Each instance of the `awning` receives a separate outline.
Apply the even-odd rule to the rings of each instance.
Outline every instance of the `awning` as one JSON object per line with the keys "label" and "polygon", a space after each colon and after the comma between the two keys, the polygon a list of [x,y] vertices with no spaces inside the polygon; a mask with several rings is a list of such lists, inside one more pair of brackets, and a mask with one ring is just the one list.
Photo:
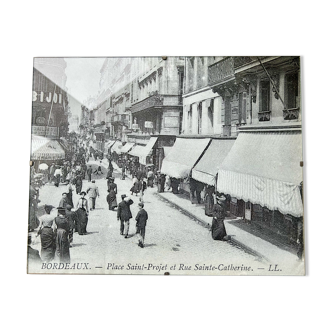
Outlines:
{"label": "awning", "polygon": [[218,191],[232,196],[236,198],[266,207],[271,210],[278,210],[284,214],[288,214],[298,217],[303,216],[303,208],[299,186],[303,179],[302,170],[300,166],[302,159],[302,136],[300,131],[289,132],[281,131],[279,132],[240,132],[238,137],[231,150],[223,162],[218,173],[217,186]]}
{"label": "awning", "polygon": [[192,177],[196,180],[212,186],[214,186],[217,173],[219,167],[231,149],[236,139],[213,139],[207,150],[192,171]]}
{"label": "awning", "polygon": [[32,135],[31,148],[31,160],[56,160],[65,159],[65,152],[58,141],[54,140],[44,137],[40,136]]}
{"label": "awning", "polygon": [[112,148],[112,150],[118,154],[119,154],[123,153],[121,152],[123,147],[123,145],[121,141],[116,141]]}
{"label": "awning", "polygon": [[158,137],[151,137],[146,146],[144,147],[145,149],[144,153],[139,157],[139,160],[140,164],[145,165],[147,165],[146,161],[147,155],[148,157],[151,153],[154,146],[158,139]]}
{"label": "awning", "polygon": [[129,150],[129,155],[135,156],[137,157],[141,157],[145,154],[145,150],[146,146],[137,145],[136,144],[130,152]]}
{"label": "awning", "polygon": [[135,143],[127,143],[122,147],[121,152],[122,153],[127,153],[134,147]]}
{"label": "awning", "polygon": [[169,153],[171,151],[172,147],[168,147],[164,146],[163,148],[164,152],[164,157],[166,157]]}
{"label": "awning", "polygon": [[108,148],[112,147],[115,143],[117,141],[112,140],[110,141],[108,141],[105,146],[107,148]]}
{"label": "awning", "polygon": [[164,159],[162,164],[161,173],[177,178],[184,178],[189,176],[190,171],[195,165],[210,142],[210,138],[177,138],[175,142],[168,155]]}

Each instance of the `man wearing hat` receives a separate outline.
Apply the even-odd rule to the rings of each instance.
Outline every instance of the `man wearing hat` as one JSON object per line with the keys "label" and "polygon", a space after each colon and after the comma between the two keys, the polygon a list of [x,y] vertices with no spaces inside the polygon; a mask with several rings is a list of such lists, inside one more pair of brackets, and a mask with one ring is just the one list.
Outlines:
{"label": "man wearing hat", "polygon": [[59,203],[59,207],[66,208],[66,207],[69,202],[67,197],[67,193],[62,193],[62,197]]}
{"label": "man wearing hat", "polygon": [[92,180],[92,183],[87,190],[88,195],[89,193],[90,205],[90,211],[94,210],[95,208],[95,204],[97,196],[99,197],[99,192],[98,188],[95,183],[95,180]]}
{"label": "man wearing hat", "polygon": [[212,217],[213,217],[211,230],[212,234],[212,238],[215,240],[224,240],[227,235],[224,223],[224,221],[226,214],[226,205],[225,207],[226,197],[223,195],[221,195],[216,197],[216,199],[217,203],[213,205],[212,212]]}
{"label": "man wearing hat", "polygon": [[121,194],[122,201],[119,203],[117,213],[117,220],[120,220],[120,234],[122,235],[124,234],[126,239],[128,237],[129,227],[129,221],[132,217],[130,206],[134,202],[124,194],[122,196]]}
{"label": "man wearing hat", "polygon": [[77,228],[78,219],[77,215],[75,211],[71,211],[72,207],[70,204],[67,204],[66,207],[66,217],[68,218],[69,226],[69,235],[68,233],[69,239],[69,243],[72,243],[73,241],[73,237],[74,229]]}
{"label": "man wearing hat", "polygon": [[136,234],[138,234],[139,240],[138,247],[139,245],[142,249],[144,246],[145,230],[147,221],[148,219],[148,215],[144,208],[144,203],[140,202],[138,205],[139,207],[139,211],[135,219],[136,221]]}

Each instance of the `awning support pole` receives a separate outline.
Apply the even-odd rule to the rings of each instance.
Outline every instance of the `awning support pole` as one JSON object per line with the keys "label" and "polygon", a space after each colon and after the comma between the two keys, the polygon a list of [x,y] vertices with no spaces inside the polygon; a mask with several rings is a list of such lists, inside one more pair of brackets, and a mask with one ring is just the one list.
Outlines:
{"label": "awning support pole", "polygon": [[276,86],[275,85],[275,84],[265,67],[261,61],[259,57],[257,57],[257,58],[259,62],[263,68],[275,90],[282,103],[284,107],[285,110],[286,108],[285,104],[284,102],[280,95],[278,90]]}

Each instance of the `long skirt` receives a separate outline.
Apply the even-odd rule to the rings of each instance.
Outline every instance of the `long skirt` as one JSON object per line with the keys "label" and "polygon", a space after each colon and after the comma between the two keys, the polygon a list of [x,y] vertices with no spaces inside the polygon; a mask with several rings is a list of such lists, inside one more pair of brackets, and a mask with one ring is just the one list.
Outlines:
{"label": "long skirt", "polygon": [[109,201],[109,210],[112,210],[117,207],[118,203],[117,205],[117,200],[115,196],[114,198]]}
{"label": "long skirt", "polygon": [[213,218],[212,223],[212,229],[211,227],[212,234],[212,238],[215,240],[223,240],[223,238],[227,235],[225,227],[224,222],[223,220]]}
{"label": "long skirt", "polygon": [[41,231],[40,237],[41,239],[41,258],[43,262],[49,262],[54,259],[55,251],[55,235],[52,228],[50,227],[43,227]]}
{"label": "long skirt", "polygon": [[56,255],[60,262],[61,263],[70,263],[70,256],[69,245],[68,234],[66,230],[59,228],[61,229],[57,229],[56,244]]}
{"label": "long skirt", "polygon": [[212,209],[214,204],[213,197],[212,195],[206,195],[205,198],[205,215],[210,216],[212,216]]}
{"label": "long skirt", "polygon": [[148,178],[147,182],[147,186],[149,187],[153,187],[153,177],[149,177],[151,178]]}
{"label": "long skirt", "polygon": [[88,221],[88,217],[85,209],[80,208],[76,211],[78,219],[77,226],[77,230],[80,236],[81,235],[86,234],[87,232],[86,230]]}

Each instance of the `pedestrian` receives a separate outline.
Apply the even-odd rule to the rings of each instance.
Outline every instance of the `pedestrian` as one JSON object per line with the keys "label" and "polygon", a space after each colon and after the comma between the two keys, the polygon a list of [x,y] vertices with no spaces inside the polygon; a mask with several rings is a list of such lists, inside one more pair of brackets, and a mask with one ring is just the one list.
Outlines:
{"label": "pedestrian", "polygon": [[91,178],[93,170],[91,165],[90,164],[88,170],[87,168],[88,182],[91,182]]}
{"label": "pedestrian", "polygon": [[189,181],[190,197],[191,204],[194,204],[194,200],[195,196],[196,188],[197,183],[196,183],[195,179],[192,178],[190,174]]}
{"label": "pedestrian", "polygon": [[39,254],[39,251],[32,248],[31,246],[32,242],[31,236],[29,233],[28,238],[28,261],[29,263],[33,262],[35,263],[39,263],[41,262],[41,258]]}
{"label": "pedestrian", "polygon": [[212,228],[211,226],[212,238],[215,240],[226,240],[227,233],[225,228],[224,221],[226,214],[226,209],[225,205],[226,197],[223,195],[216,197],[217,203],[213,205],[212,214]]}
{"label": "pedestrian", "polygon": [[77,230],[79,234],[79,235],[83,235],[87,234],[86,228],[87,228],[88,219],[89,211],[89,205],[87,199],[85,198],[86,194],[84,191],[80,193],[81,196],[79,200],[78,199],[76,214],[77,212]]}
{"label": "pedestrian", "polygon": [[106,200],[109,206],[109,210],[114,211],[114,210],[117,206],[117,202],[116,195],[115,191],[112,189],[108,189],[108,193],[109,193],[106,198]]}
{"label": "pedestrian", "polygon": [[204,188],[204,184],[202,182],[196,181],[196,189],[195,194],[196,192],[197,203],[200,204],[201,204],[201,192],[202,192]]}
{"label": "pedestrian", "polygon": [[90,205],[90,211],[94,210],[95,208],[96,198],[99,197],[99,192],[98,188],[95,183],[95,180],[92,180],[92,182],[88,189],[87,190],[87,194],[89,195]]}
{"label": "pedestrian", "polygon": [[148,167],[147,180],[147,186],[153,188],[154,173],[153,172],[150,167],[149,169]]}
{"label": "pedestrian", "polygon": [[76,176],[75,181],[76,190],[76,194],[80,194],[80,193],[82,189],[83,181],[82,183],[82,178],[79,172]]}
{"label": "pedestrian", "polygon": [[101,166],[102,161],[100,161],[100,165],[98,165],[98,168],[94,171],[95,172],[93,173],[98,175],[100,171],[101,174],[103,174]]}
{"label": "pedestrian", "polygon": [[133,193],[135,193],[137,197],[137,192],[138,192],[137,190],[139,186],[138,183],[139,181],[137,177],[136,176],[135,174],[132,181],[132,186],[130,190],[131,191],[131,195],[133,195]]}
{"label": "pedestrian", "polygon": [[139,210],[137,214],[135,219],[136,221],[136,234],[138,234],[138,246],[141,246],[139,247],[144,248],[145,231],[146,225],[148,219],[148,215],[144,208],[144,204],[145,203],[141,202],[137,205],[139,206]]}
{"label": "pedestrian", "polygon": [[147,188],[147,183],[143,177],[142,180],[138,182],[139,184],[139,189],[138,187],[140,194],[140,200],[139,198],[140,202],[144,203],[143,202],[143,199],[144,193]]}
{"label": "pedestrian", "polygon": [[61,177],[61,175],[62,173],[60,168],[57,168],[54,173],[55,181],[55,186],[58,187],[60,183]]}
{"label": "pedestrian", "polygon": [[55,165],[53,162],[49,169],[49,182],[52,182],[54,178],[54,174],[56,167],[55,169]]}
{"label": "pedestrian", "polygon": [[69,201],[67,197],[67,193],[62,193],[62,197],[59,203],[59,207],[66,208],[67,204],[69,204]]}
{"label": "pedestrian", "polygon": [[69,231],[68,236],[70,245],[73,241],[73,234],[75,230],[77,227],[78,219],[77,215],[75,211],[71,211],[72,207],[70,204],[67,204],[66,207],[66,216],[68,219],[69,227]]}
{"label": "pedestrian", "polygon": [[171,183],[172,193],[175,194],[179,194],[178,188],[180,181],[181,180],[172,177],[171,179]]}
{"label": "pedestrian", "polygon": [[85,179],[87,171],[87,166],[83,161],[82,168],[82,178]]}
{"label": "pedestrian", "polygon": [[43,215],[39,218],[40,222],[40,227],[37,233],[37,236],[40,235],[41,243],[41,258],[43,262],[49,262],[54,259],[55,251],[55,232],[54,234],[55,225],[54,223],[56,215],[53,213],[51,213],[54,207],[50,205],[45,205],[44,208],[46,214]]}
{"label": "pedestrian", "polygon": [[68,218],[66,216],[65,208],[59,207],[58,208],[58,215],[55,219],[55,223],[57,227],[56,234],[56,255],[60,263],[70,263],[70,254],[69,245],[70,247],[69,241],[69,237],[68,239],[70,229],[69,224]]}
{"label": "pedestrian", "polygon": [[171,179],[169,175],[167,175],[166,178],[165,182],[168,192],[171,188]]}
{"label": "pedestrian", "polygon": [[205,206],[205,215],[210,216],[212,216],[212,211],[214,203],[214,201],[213,194],[215,193],[215,189],[214,186],[208,185],[206,189],[204,200]]}
{"label": "pedestrian", "polygon": [[132,217],[132,214],[130,209],[130,205],[133,204],[133,201],[127,197],[124,193],[121,197],[122,201],[119,203],[117,213],[117,220],[120,220],[120,235],[125,235],[125,238],[128,238],[129,228],[129,221]]}
{"label": "pedestrian", "polygon": [[118,193],[117,188],[117,184],[114,183],[114,178],[112,177],[110,178],[109,178],[107,182],[108,186],[109,191],[110,190],[114,190],[115,194],[117,194]]}
{"label": "pedestrian", "polygon": [[72,193],[74,189],[72,184],[72,180],[70,180],[67,186],[67,196],[68,204],[72,206],[72,207],[74,206],[73,201],[73,197]]}
{"label": "pedestrian", "polygon": [[165,188],[165,184],[166,180],[165,174],[160,174],[160,173],[159,171],[158,178],[158,192],[164,192]]}
{"label": "pedestrian", "polygon": [[121,179],[124,180],[125,180],[126,167],[124,163],[122,166],[122,174]]}

